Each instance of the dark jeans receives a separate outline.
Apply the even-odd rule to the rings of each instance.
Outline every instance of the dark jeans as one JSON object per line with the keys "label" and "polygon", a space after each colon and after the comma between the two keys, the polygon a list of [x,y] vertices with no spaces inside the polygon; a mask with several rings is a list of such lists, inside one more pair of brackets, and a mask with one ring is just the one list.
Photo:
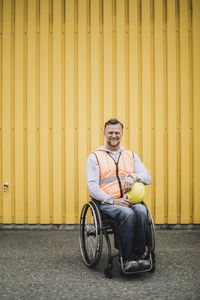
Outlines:
{"label": "dark jeans", "polygon": [[147,217],[147,210],[145,206],[141,204],[136,204],[129,207],[120,206],[120,205],[101,204],[100,207],[102,211],[113,219],[118,218],[119,226],[119,232],[122,243],[123,260],[129,259],[133,255],[140,255],[144,254],[146,241]]}

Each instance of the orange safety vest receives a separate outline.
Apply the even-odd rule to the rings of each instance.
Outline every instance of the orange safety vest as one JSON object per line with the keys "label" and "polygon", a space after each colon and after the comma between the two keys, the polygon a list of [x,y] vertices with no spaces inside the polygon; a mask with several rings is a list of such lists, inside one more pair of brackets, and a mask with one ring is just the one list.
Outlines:
{"label": "orange safety vest", "polygon": [[116,198],[124,197],[123,196],[125,193],[124,185],[124,181],[125,177],[129,175],[134,173],[134,162],[133,155],[132,151],[127,150],[123,150],[120,154],[119,157],[118,162],[114,162],[116,161],[110,156],[108,152],[101,150],[97,150],[97,151],[93,153],[96,155],[99,164],[100,172],[100,180],[99,184],[101,188],[104,192],[113,196]]}

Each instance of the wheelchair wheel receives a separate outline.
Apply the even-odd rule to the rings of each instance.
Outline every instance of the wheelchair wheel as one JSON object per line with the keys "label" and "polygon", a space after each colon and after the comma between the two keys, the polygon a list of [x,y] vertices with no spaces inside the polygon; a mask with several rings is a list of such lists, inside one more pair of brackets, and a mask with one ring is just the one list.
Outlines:
{"label": "wheelchair wheel", "polygon": [[153,219],[149,210],[148,211],[148,218],[147,235],[147,243],[149,248],[149,252],[151,253],[154,253],[155,247],[155,228],[154,224]]}
{"label": "wheelchair wheel", "polygon": [[150,256],[151,254],[152,262],[152,267],[150,271],[151,272],[153,273],[155,270],[155,261],[156,263],[155,256],[155,228],[152,216],[149,210],[147,208],[148,214],[148,218],[147,235],[147,242],[148,252]]}
{"label": "wheelchair wheel", "polygon": [[103,234],[101,229],[102,225],[101,215],[97,206],[93,201],[91,201],[84,205],[82,209],[80,219],[80,238],[79,240],[80,244],[80,248],[82,257],[85,264],[90,267],[94,266],[98,264],[101,257],[103,244]]}

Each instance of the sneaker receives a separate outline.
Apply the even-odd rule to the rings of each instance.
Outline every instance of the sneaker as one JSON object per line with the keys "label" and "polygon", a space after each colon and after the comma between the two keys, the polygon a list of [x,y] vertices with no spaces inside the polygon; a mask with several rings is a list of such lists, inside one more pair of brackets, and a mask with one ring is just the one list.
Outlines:
{"label": "sneaker", "polygon": [[139,270],[140,266],[139,268],[139,263],[135,260],[127,260],[126,262],[125,260],[124,266],[124,270],[127,272],[135,271]]}
{"label": "sneaker", "polygon": [[150,261],[146,259],[141,259],[143,258],[137,260],[137,261],[139,265],[139,268],[142,270],[148,270],[150,267]]}

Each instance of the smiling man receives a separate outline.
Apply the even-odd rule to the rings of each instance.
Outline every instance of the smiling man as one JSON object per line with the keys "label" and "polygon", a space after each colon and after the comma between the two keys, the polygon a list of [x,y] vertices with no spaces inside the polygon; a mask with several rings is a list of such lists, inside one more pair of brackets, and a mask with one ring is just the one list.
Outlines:
{"label": "smiling man", "polygon": [[122,248],[124,263],[124,268],[126,272],[134,270],[147,269],[149,268],[149,261],[143,259],[146,241],[147,215],[146,208],[141,204],[133,204],[126,198],[126,192],[130,191],[134,182],[139,181],[145,184],[151,184],[151,176],[137,155],[131,151],[120,146],[121,140],[123,136],[123,125],[118,119],[109,119],[104,126],[104,134],[106,145],[102,146],[89,156],[87,162],[87,181],[89,190],[91,197],[99,201],[101,210],[113,219],[118,218],[119,224],[119,231],[122,243]]}

